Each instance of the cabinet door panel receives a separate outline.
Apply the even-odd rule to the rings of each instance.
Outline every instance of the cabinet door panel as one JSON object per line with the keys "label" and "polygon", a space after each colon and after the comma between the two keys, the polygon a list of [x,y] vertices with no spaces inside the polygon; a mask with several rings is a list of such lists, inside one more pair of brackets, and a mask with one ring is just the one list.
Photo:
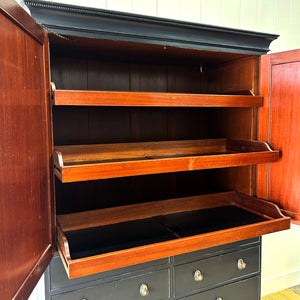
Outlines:
{"label": "cabinet door panel", "polygon": [[296,220],[300,221],[300,156],[299,147],[300,121],[299,123],[300,103],[299,99],[300,89],[300,50],[294,50],[285,52],[268,55],[262,57],[261,83],[261,93],[264,98],[264,106],[259,113],[260,124],[259,139],[268,141],[272,147],[281,150],[281,157],[279,161],[273,164],[266,166],[260,166],[258,176],[258,196],[274,201],[284,210],[284,212]]}
{"label": "cabinet door panel", "polygon": [[0,289],[1,299],[27,299],[51,258],[52,254],[53,229],[50,228],[53,221],[51,186],[50,156],[52,151],[50,135],[49,99],[47,89],[49,92],[49,81],[47,37],[43,30],[16,2],[7,0],[0,0],[0,33],[1,39],[0,58],[0,151],[1,155],[0,174],[0,243],[1,247],[0,256]]}

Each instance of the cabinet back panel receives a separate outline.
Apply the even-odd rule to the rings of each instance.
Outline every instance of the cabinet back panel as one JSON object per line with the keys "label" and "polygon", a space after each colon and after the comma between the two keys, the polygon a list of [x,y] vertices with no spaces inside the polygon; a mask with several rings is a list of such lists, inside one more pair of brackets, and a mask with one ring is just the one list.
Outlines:
{"label": "cabinet back panel", "polygon": [[65,183],[61,183],[57,178],[56,183],[56,204],[57,214],[62,214],[119,206],[137,203],[155,201],[168,199],[226,191],[230,190],[223,181],[223,172],[221,168],[216,170],[211,170],[171,173],[152,175],[137,176],[85,182]]}

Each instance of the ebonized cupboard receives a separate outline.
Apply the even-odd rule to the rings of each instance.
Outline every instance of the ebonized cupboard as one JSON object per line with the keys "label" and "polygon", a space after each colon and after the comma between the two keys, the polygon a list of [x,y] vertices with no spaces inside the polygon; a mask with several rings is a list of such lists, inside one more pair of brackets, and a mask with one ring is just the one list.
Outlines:
{"label": "ebonized cupboard", "polygon": [[217,297],[235,299],[260,300],[260,238],[251,239],[215,247],[141,264],[73,279],[68,278],[59,255],[55,256],[46,272],[46,300],[117,299],[197,299],[217,299]]}
{"label": "ebonized cupboard", "polygon": [[[275,35],[257,33],[127,14],[28,0],[32,18],[12,0],[0,0],[0,29],[4,45],[1,49],[1,148],[5,162],[1,170],[1,244],[6,246],[0,254],[0,264],[4,267],[0,279],[3,298],[25,299],[47,266],[57,247],[62,263],[69,278],[79,277],[76,288],[69,280],[58,296],[50,289],[52,299],[82,298],[81,286],[95,294],[118,297],[111,292],[114,285],[127,290],[121,299],[133,299],[136,291],[127,288],[138,283],[134,277],[152,279],[161,287],[148,295],[147,287],[139,284],[140,292],[153,299],[177,298],[198,299],[216,298],[219,291],[226,295],[245,287],[252,291],[248,299],[258,299],[260,246],[256,236],[289,228],[290,220],[279,210],[299,221],[299,202],[295,192],[299,185],[296,179],[299,157],[293,150],[296,144],[287,132],[294,134],[295,117],[290,117],[291,106],[299,108],[294,94],[297,90],[299,51],[262,57]],[[191,261],[202,261],[207,253],[211,253],[212,265],[230,248],[228,258],[240,248],[250,252],[245,261],[253,256],[255,272],[246,267],[244,260],[236,262],[232,277],[224,279],[212,274],[208,286],[199,289],[183,284],[189,271],[201,282],[202,274],[189,270]],[[288,96],[286,109],[278,110],[278,104]],[[246,270],[247,277],[233,275],[240,268]],[[50,275],[58,262],[56,257],[50,268]],[[289,71],[295,81],[289,86]],[[283,90],[280,76],[284,71]],[[272,79],[267,78],[272,68]],[[260,200],[257,196],[271,201]]]}

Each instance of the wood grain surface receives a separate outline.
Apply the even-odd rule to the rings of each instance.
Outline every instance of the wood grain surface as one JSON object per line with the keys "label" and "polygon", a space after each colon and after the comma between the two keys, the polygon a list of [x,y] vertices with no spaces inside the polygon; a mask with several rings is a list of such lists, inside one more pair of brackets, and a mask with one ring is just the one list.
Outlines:
{"label": "wood grain surface", "polygon": [[[286,229],[290,227],[290,219],[282,215],[276,205],[241,193],[229,192],[228,193],[216,194],[195,197],[192,199],[176,199],[161,201],[154,205],[152,210],[145,212],[144,208],[147,208],[147,203],[133,206],[130,212],[128,219],[121,219],[120,221],[132,220],[141,216],[146,217],[177,212],[184,212],[185,208],[183,204],[185,200],[192,200],[192,205],[187,207],[188,210],[194,210],[214,207],[230,205],[238,205],[251,212],[258,214],[267,218],[267,220],[241,226],[194,235],[187,237],[182,237],[161,242],[102,254],[83,258],[73,259],[66,257],[66,253],[69,253],[69,248],[64,231],[69,229],[73,230],[78,224],[76,220],[77,215],[65,216],[60,216],[59,219],[64,225],[58,227],[59,235],[59,251],[65,264],[66,270],[70,278],[74,278],[99,272],[153,260],[219,245],[258,236],[264,234]],[[84,219],[87,223],[79,225],[78,229],[95,225],[101,224],[103,215],[100,211],[83,213],[88,217],[94,216],[88,225],[88,218]],[[118,217],[122,215],[124,211],[122,207],[110,209],[114,217],[112,222],[116,222]],[[95,223],[93,218],[99,218],[99,224]],[[170,201],[174,203],[174,207],[169,205]],[[104,221],[103,225],[108,224]],[[161,205],[161,211],[158,210]]]}
{"label": "wood grain surface", "polygon": [[50,261],[55,249],[53,243],[55,239],[54,232],[55,226],[52,179],[52,168],[50,169],[52,150],[49,89],[49,69],[47,35],[39,25],[14,1],[0,1],[0,33],[1,37],[0,60],[1,77],[0,84],[0,150],[2,154],[2,161],[0,169],[0,225],[1,229],[0,238],[1,249],[0,254],[0,283],[1,299],[27,299]]}
{"label": "wood grain surface", "polygon": [[300,90],[300,50],[294,50],[262,57],[261,84],[261,92],[265,100],[264,105],[260,112],[260,128],[259,132],[260,138],[269,142],[271,146],[280,150],[280,160],[273,164],[267,166],[259,167],[258,178],[258,195],[276,203],[283,209],[286,214],[299,221],[300,219],[300,155],[298,150],[299,142],[300,124],[298,114],[300,111],[300,103],[298,97]]}
{"label": "wood grain surface", "polygon": [[53,105],[90,106],[141,106],[172,107],[257,107],[262,106],[263,99],[259,96],[239,95],[211,95],[203,94],[199,95],[195,94],[171,93],[160,93],[124,92],[102,91],[58,90],[54,90],[53,95]]}
{"label": "wood grain surface", "polygon": [[55,173],[62,182],[70,182],[141,175],[185,171],[208,169],[250,165],[255,164],[273,162],[278,160],[279,152],[275,150],[271,150],[266,143],[257,141],[234,141],[223,139],[218,139],[214,140],[178,141],[156,142],[115,144],[67,146],[55,147],[54,157]]}

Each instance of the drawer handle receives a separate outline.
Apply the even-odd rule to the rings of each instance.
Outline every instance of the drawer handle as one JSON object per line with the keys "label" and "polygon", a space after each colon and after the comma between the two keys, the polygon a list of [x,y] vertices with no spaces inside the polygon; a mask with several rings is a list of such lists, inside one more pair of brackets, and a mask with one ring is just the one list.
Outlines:
{"label": "drawer handle", "polygon": [[222,297],[218,297],[218,298],[215,299],[217,300],[223,300],[223,298]]}
{"label": "drawer handle", "polygon": [[149,290],[148,285],[143,283],[144,284],[141,284],[139,289],[140,295],[144,297],[148,295],[149,294]]}
{"label": "drawer handle", "polygon": [[242,260],[244,259],[239,259],[238,262],[238,269],[240,270],[244,270],[246,267],[246,263]]}
{"label": "drawer handle", "polygon": [[203,280],[204,278],[204,276],[202,275],[200,270],[196,270],[194,273],[194,281],[198,282]]}

